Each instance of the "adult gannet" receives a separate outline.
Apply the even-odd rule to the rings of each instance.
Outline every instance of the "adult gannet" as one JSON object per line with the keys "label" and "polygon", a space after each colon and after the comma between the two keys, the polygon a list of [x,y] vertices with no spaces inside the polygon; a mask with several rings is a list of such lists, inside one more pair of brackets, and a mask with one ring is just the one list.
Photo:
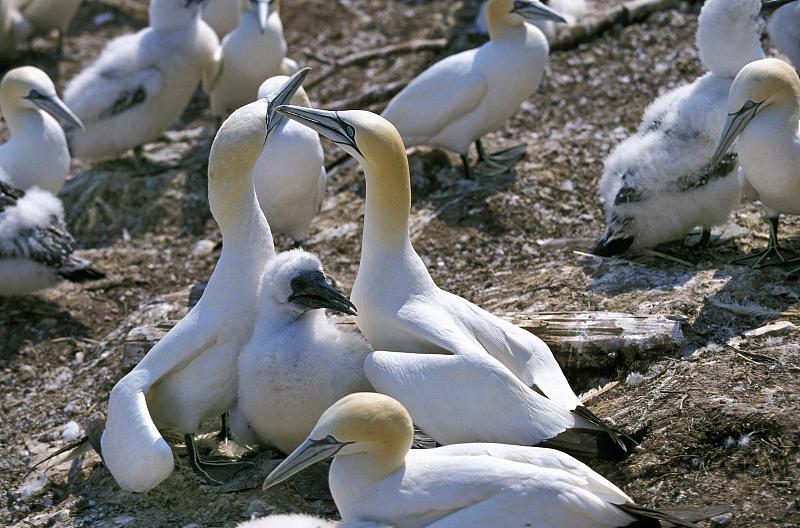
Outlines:
{"label": "adult gannet", "polygon": [[180,116],[204,74],[208,75],[219,42],[213,30],[199,18],[198,14],[204,0],[152,0],[149,7],[150,26],[136,33],[119,37],[108,43],[96,61],[69,82],[65,91],[65,100],[86,125],[86,130],[73,132],[69,137],[73,156],[84,159],[100,159],[114,157],[154,140]]}
{"label": "adult gannet", "polygon": [[58,48],[60,52],[63,48],[63,40],[71,22],[81,4],[82,0],[20,0],[20,6],[22,14],[31,27],[33,34],[46,34],[53,30],[58,30]]}
{"label": "adult gannet", "polygon": [[552,528],[585,528],[664,525],[691,527],[695,525],[665,513],[640,506],[617,487],[587,466],[567,455],[551,449],[490,444],[464,444],[434,449],[410,450],[413,433],[411,417],[400,403],[385,395],[370,393],[348,395],[327,410],[304,442],[265,479],[264,489],[276,484],[317,462],[334,456],[329,473],[329,486],[343,520],[371,520],[388,523],[399,528],[484,528],[488,526]]}
{"label": "adult gannet", "polygon": [[240,20],[241,10],[241,0],[208,0],[204,6],[202,12],[202,18],[216,33],[219,39],[221,40],[238,26]]}
{"label": "adult gannet", "polygon": [[[573,25],[580,22],[586,15],[587,8],[585,0],[548,0],[547,5],[562,15],[569,25]],[[487,17],[487,12],[489,0],[485,0],[481,5],[479,13],[475,20],[475,24],[478,32],[484,35],[488,34]],[[556,24],[548,20],[535,20],[530,22],[542,30],[549,42],[553,42],[556,35]]]}
{"label": "adult gannet", "polygon": [[[731,86],[728,104],[729,114],[720,140],[712,160],[712,165],[718,164],[732,144],[738,138],[737,149],[746,179],[758,194],[766,212],[770,226],[770,237],[766,250],[741,260],[757,266],[772,264],[781,264],[791,260],[788,253],[780,247],[778,240],[779,214],[800,214],[800,77],[790,65],[778,59],[765,59],[749,64],[741,70]],[[800,259],[793,259],[798,265],[792,270],[791,274],[800,274]]]}
{"label": "adult gannet", "polygon": [[32,31],[31,25],[24,17],[20,11],[17,0],[0,0],[0,56],[5,57],[15,55],[20,44],[24,43],[29,37]]}
{"label": "adult gannet", "polygon": [[724,102],[733,79],[745,64],[764,57],[760,42],[763,21],[760,16],[761,0],[708,0],[702,8],[697,34],[697,44],[702,64],[710,71],[691,83],[677,88],[659,97],[646,109],[637,132],[617,146],[606,159],[604,172],[600,184],[600,194],[607,214],[607,228],[592,250],[597,255],[608,256],[664,243],[684,236],[697,226],[702,226],[701,246],[708,245],[712,226],[724,223],[741,198],[741,187],[737,174],[737,159],[734,152],[715,168],[709,167],[709,161],[725,121]]}
{"label": "adult gannet", "polygon": [[279,11],[280,0],[242,0],[242,16],[239,25],[223,39],[221,48],[217,52],[215,68],[216,72],[212,73],[206,87],[210,95],[211,113],[216,116],[224,117],[237,108],[251,101],[256,97],[260,85],[266,78],[281,74],[282,62],[286,54],[287,48]]}
{"label": "adult gannet", "polygon": [[294,106],[276,107],[276,111],[319,131],[357,159],[366,173],[367,191],[361,261],[352,293],[353,301],[358,308],[357,325],[374,349],[365,362],[365,373],[375,389],[398,399],[407,407],[421,429],[440,444],[487,441],[527,445],[543,443],[590,456],[616,457],[626,453],[634,442],[612,430],[578,401],[547,345],[532,334],[494,316],[462,298],[438,288],[412,246],[408,230],[411,196],[408,162],[401,137],[390,122],[372,113],[361,111],[331,112]]}
{"label": "adult gannet", "polygon": [[6,181],[4,172],[0,171],[0,296],[24,295],[53,286],[62,281],[81,282],[103,278],[105,274],[95,268],[88,262],[73,255],[74,240],[67,230],[63,220],[63,205],[53,194],[35,187],[25,192]]}
{"label": "adult gannet", "polygon": [[[299,242],[308,236],[312,220],[319,213],[327,183],[327,173],[324,166],[324,153],[317,133],[305,126],[276,115],[277,122],[253,171],[253,178],[259,202],[273,232],[287,234]],[[266,97],[280,87],[287,78],[283,76],[276,76],[265,81],[258,90],[258,98]],[[309,107],[311,103],[301,86],[292,100],[292,104]]]}
{"label": "adult gannet", "polygon": [[9,127],[10,139],[0,147],[0,173],[0,178],[16,187],[25,190],[35,187],[57,194],[60,190],[70,169],[71,160],[64,132],[56,117],[73,127],[82,128],[82,123],[58,96],[54,84],[46,73],[35,67],[27,66],[9,70],[0,83],[0,111]]}
{"label": "adult gannet", "polygon": [[315,255],[296,249],[276,255],[265,267],[260,292],[260,299],[253,335],[239,357],[239,376],[238,409],[248,426],[246,431],[237,430],[237,420],[232,420],[234,436],[250,444],[255,440],[258,444],[275,447],[288,454],[296,448],[309,433],[322,413],[331,405],[347,394],[373,390],[364,373],[364,359],[372,349],[358,334],[342,332],[325,316],[324,308],[355,316],[355,307],[347,298],[328,284],[320,262]]}
{"label": "adult gannet", "polygon": [[476,142],[480,159],[495,167],[507,167],[509,163],[518,160],[525,148],[514,148],[492,155],[485,153],[479,138],[500,128],[528,97],[537,90],[547,64],[549,49],[547,40],[539,29],[524,21],[538,19],[565,22],[562,16],[538,0],[490,0],[487,15],[490,37],[490,41],[480,47],[450,56],[436,63],[418,76],[393,98],[382,115],[398,129],[406,146],[427,145],[442,147],[460,154],[467,176],[471,175],[468,156],[471,143]]}
{"label": "adult gannet", "polygon": [[782,53],[788,57],[792,62],[796,69],[800,69],[800,1],[794,0],[772,0],[764,3],[766,5],[779,7],[771,17],[767,28],[770,38]]}
{"label": "adult gannet", "polygon": [[303,78],[301,73],[291,78],[273,100],[262,99],[241,108],[223,123],[212,145],[209,161],[209,205],[223,235],[224,244],[220,258],[201,299],[191,310],[142,360],[136,367],[115,385],[109,399],[106,428],[100,440],[104,461],[119,485],[125,490],[142,492],[152,488],[169,476],[173,468],[172,452],[155,425],[177,428],[187,434],[187,445],[194,468],[211,480],[212,466],[200,460],[193,448],[193,434],[203,419],[223,414],[234,406],[236,400],[239,353],[250,339],[254,326],[262,274],[267,261],[274,256],[272,234],[257,202],[251,175],[252,169],[261,152],[268,133],[270,106],[289,100]]}

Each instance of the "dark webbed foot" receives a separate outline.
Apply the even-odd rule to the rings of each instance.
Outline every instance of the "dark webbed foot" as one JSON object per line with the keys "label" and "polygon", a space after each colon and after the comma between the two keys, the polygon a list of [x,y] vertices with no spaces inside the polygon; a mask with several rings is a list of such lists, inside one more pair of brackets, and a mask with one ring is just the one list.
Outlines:
{"label": "dark webbed foot", "polygon": [[197,449],[193,434],[185,434],[185,440],[191,466],[195,472],[208,483],[214,485],[222,485],[232,480],[241,471],[253,467],[253,463],[248,461],[235,460],[224,457],[211,457],[207,459],[201,458]]}
{"label": "dark webbed foot", "polygon": [[769,218],[770,230],[770,238],[766,249],[752,253],[746,256],[734,259],[732,263],[758,268],[777,265],[784,265],[797,258],[794,253],[780,247],[778,240],[779,217]]}

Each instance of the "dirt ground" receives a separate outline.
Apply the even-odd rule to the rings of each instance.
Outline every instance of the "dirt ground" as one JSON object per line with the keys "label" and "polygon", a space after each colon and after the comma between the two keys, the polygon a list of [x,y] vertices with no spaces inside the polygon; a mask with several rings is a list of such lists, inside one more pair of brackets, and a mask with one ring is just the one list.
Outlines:
{"label": "dirt ground", "polygon": [[[637,126],[643,109],[656,95],[702,74],[694,44],[699,4],[684,3],[677,9],[656,13],[640,24],[614,29],[574,49],[553,52],[545,84],[502,129],[487,139],[491,147],[526,142],[529,154],[511,175],[462,180],[457,158],[440,151],[420,151],[410,157],[414,190],[412,240],[439,285],[497,313],[602,310],[683,317],[684,342],[675,352],[660,358],[618,357],[614,368],[569,371],[576,391],[617,379],[622,382],[590,406],[624,430],[645,430],[641,448],[622,463],[596,467],[640,503],[650,506],[732,504],[735,508],[730,527],[787,527],[800,525],[800,330],[749,338],[743,333],[782,319],[799,323],[800,285],[776,269],[752,270],[728,264],[731,259],[766,244],[767,228],[758,204],[742,202],[712,249],[697,252],[678,242],[657,248],[659,253],[614,260],[584,256],[604,227],[604,215],[595,194],[605,155]],[[105,281],[81,286],[67,285],[23,299],[0,299],[0,494],[0,526],[43,526],[229,527],[254,515],[298,510],[336,519],[336,510],[326,487],[326,466],[316,467],[267,492],[256,489],[227,493],[201,483],[185,464],[147,495],[122,492],[94,453],[74,465],[65,464],[25,478],[28,466],[65,444],[63,432],[105,406],[111,386],[133,365],[123,343],[130,328],[175,319],[185,312],[188,287],[209,277],[218,254],[207,248],[221,237],[207,208],[205,164],[215,126],[199,93],[181,119],[162,139],[146,148],[147,164],[138,172],[129,157],[95,166],[78,163],[62,194],[71,229],[83,248],[81,254],[109,273]],[[296,0],[283,3],[283,17],[291,57],[323,70],[318,57],[335,57],[413,38],[459,37],[462,42],[480,42],[467,28],[478,2],[399,0]],[[66,40],[64,60],[56,61],[52,39],[36,39],[30,52],[0,66],[4,70],[27,62],[42,67],[62,85],[93,58],[110,37],[137,29],[146,23],[145,0],[86,0]],[[304,247],[319,254],[339,286],[349,292],[357,270],[365,185],[355,166],[347,165],[333,173],[324,206]],[[426,52],[370,62],[367,66],[344,71],[315,87],[309,95],[322,106],[398,80],[408,79],[437,56]],[[782,234],[789,248],[800,249],[800,219],[786,216]],[[597,0],[591,8],[603,11],[616,3]],[[328,142],[327,154],[332,160],[340,153]],[[279,249],[289,248],[290,241],[278,238]]]}

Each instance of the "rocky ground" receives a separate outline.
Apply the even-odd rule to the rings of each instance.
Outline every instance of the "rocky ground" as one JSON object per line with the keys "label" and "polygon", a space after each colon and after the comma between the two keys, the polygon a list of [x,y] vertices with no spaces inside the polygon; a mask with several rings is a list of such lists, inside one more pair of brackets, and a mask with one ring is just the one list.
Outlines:
{"label": "rocky ground", "polygon": [[[621,464],[597,468],[646,506],[733,504],[736,509],[729,526],[787,527],[800,525],[800,418],[800,331],[791,325],[770,333],[747,333],[771,323],[800,319],[800,286],[777,269],[752,270],[728,264],[731,259],[766,243],[767,229],[758,206],[743,201],[713,248],[697,252],[678,242],[657,248],[657,252],[624,259],[601,259],[585,255],[604,226],[604,213],[595,195],[603,160],[613,146],[636,128],[644,106],[659,94],[702,73],[693,44],[699,5],[685,3],[628,27],[617,27],[576,48],[552,53],[549,73],[542,87],[488,143],[497,146],[523,141],[529,145],[527,158],[511,175],[462,180],[457,158],[437,150],[413,153],[413,241],[439,285],[498,313],[600,310],[683,317],[683,343],[673,352],[658,358],[618,357],[612,368],[570,370],[576,390],[616,380],[622,383],[593,402],[592,409],[625,430],[644,430],[642,448]],[[253,515],[301,510],[335,518],[336,510],[327,490],[324,465],[308,471],[268,492],[255,489],[226,493],[201,483],[184,464],[158,488],[140,496],[120,491],[96,455],[25,477],[28,466],[83,431],[74,427],[93,412],[104,410],[110,388],[131,366],[136,351],[124,346],[130,328],[177,319],[185,311],[189,286],[208,278],[218,255],[212,247],[221,238],[208,210],[205,181],[206,161],[214,127],[199,93],[178,124],[147,149],[147,163],[138,171],[129,157],[95,166],[78,163],[62,194],[72,230],[84,249],[80,253],[108,272],[108,279],[87,286],[65,285],[29,298],[0,300],[0,461],[1,525],[18,527],[41,526],[230,526]],[[478,2],[374,0],[284,1],[284,23],[292,57],[323,70],[321,60],[413,38],[457,37],[460,42],[476,41],[466,26]],[[63,60],[55,60],[53,40],[36,39],[31,50],[1,69],[30,62],[47,70],[60,86],[96,56],[106,39],[146,24],[144,0],[86,0],[67,38]],[[333,173],[324,206],[304,247],[318,253],[341,288],[349,291],[357,270],[365,183],[355,167],[347,165]],[[377,61],[342,72],[310,90],[321,106],[412,76],[437,55],[425,52]],[[783,234],[788,246],[800,250],[800,220],[787,216]],[[591,7],[600,12],[617,3],[597,0]],[[327,143],[330,160],[340,153]]]}

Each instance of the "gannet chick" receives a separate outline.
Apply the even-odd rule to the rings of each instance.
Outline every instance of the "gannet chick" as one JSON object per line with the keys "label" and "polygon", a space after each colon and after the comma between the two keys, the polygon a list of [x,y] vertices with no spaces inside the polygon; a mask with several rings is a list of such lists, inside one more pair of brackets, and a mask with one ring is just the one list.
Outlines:
{"label": "gannet chick", "polygon": [[800,3],[796,0],[772,0],[774,1],[764,3],[774,6],[785,4],[777,9],[770,19],[767,29],[771,40],[782,53],[791,60],[796,69],[800,69]]}
{"label": "gannet chick", "polygon": [[71,159],[63,129],[56,118],[63,120],[67,125],[80,128],[83,124],[58,96],[54,84],[46,73],[34,67],[28,66],[9,70],[0,84],[0,111],[9,127],[10,139],[0,147],[0,169],[6,174],[0,178],[20,189],[26,190],[36,187],[57,194],[60,190],[70,169]]}
{"label": "gannet chick", "polygon": [[0,170],[0,296],[26,295],[55,285],[62,281],[83,282],[104,278],[105,274],[95,268],[88,262],[73,255],[74,240],[67,230],[63,220],[63,205],[53,194],[35,187],[26,192],[5,181],[5,174]]}
{"label": "gannet chick", "polygon": [[410,450],[413,433],[411,417],[400,403],[385,395],[370,393],[348,395],[326,411],[303,444],[265,479],[264,488],[271,487],[319,461],[334,457],[329,474],[329,486],[343,521],[370,519],[400,527],[482,528],[488,526],[554,528],[586,528],[665,525],[691,527],[695,525],[664,513],[637,505],[620,489],[585,465],[565,454],[549,449],[488,444],[465,444],[436,449]]}
{"label": "gannet chick", "polygon": [[[548,0],[547,5],[559,13],[565,19],[567,24],[572,25],[578,23],[585,17],[587,9],[585,0]],[[531,23],[539,28],[551,44],[556,36],[556,24],[548,20],[534,20]],[[487,18],[487,12],[489,0],[485,0],[481,5],[479,13],[475,20],[475,24],[478,32],[484,35],[488,34]]]}
{"label": "gannet chick", "polygon": [[34,34],[46,34],[53,30],[58,30],[58,47],[59,53],[63,48],[63,40],[71,22],[81,4],[82,0],[23,0],[21,4],[22,14],[30,25]]}
{"label": "gannet chick", "polygon": [[368,522],[342,522],[330,521],[314,516],[302,514],[279,514],[256,519],[237,524],[237,528],[393,528],[388,525],[382,523]]}
{"label": "gannet chick", "polygon": [[592,250],[597,255],[608,256],[654,246],[680,238],[698,226],[702,226],[701,247],[709,243],[712,226],[724,224],[741,197],[741,187],[737,174],[738,163],[734,152],[713,170],[708,164],[725,120],[724,102],[734,77],[745,64],[764,57],[760,42],[763,21],[760,16],[761,0],[708,0],[701,11],[697,35],[697,44],[702,64],[710,71],[691,83],[677,88],[659,97],[646,109],[637,132],[617,146],[606,159],[604,172],[600,184],[600,194],[607,216],[607,228]]}
{"label": "gannet chick", "polygon": [[[780,247],[778,240],[779,214],[800,214],[800,79],[796,71],[788,64],[777,59],[764,59],[745,66],[739,73],[731,86],[728,104],[728,119],[724,126],[722,135],[712,160],[712,165],[718,164],[732,144],[738,137],[737,149],[746,179],[757,193],[766,212],[770,226],[770,236],[767,249],[740,261],[757,266],[786,263],[791,260],[788,253]],[[800,275],[800,259],[794,259],[798,266],[790,272]]]}
{"label": "gannet chick", "polygon": [[[327,183],[327,173],[324,166],[324,154],[318,133],[302,125],[276,114],[277,122],[253,171],[253,178],[259,202],[273,232],[287,234],[298,242],[307,238],[312,221],[321,207]],[[276,76],[265,81],[258,90],[258,98],[266,97],[282,85],[287,78],[283,76]],[[292,99],[292,104],[307,107],[312,106],[305,92],[301,86]]]}
{"label": "gannet chick", "polygon": [[202,18],[215,32],[220,40],[237,27],[240,21],[241,11],[241,0],[208,0],[205,4],[202,11]]}
{"label": "gannet chick", "polygon": [[216,58],[217,73],[213,74],[206,88],[209,94],[212,115],[224,117],[237,108],[252,101],[257,95],[260,84],[267,78],[281,73],[282,62],[286,54],[287,48],[280,17],[279,0],[242,0],[242,15],[238,27],[226,36]]}
{"label": "gannet chick", "polygon": [[485,441],[529,445],[543,443],[584,455],[614,458],[624,456],[635,443],[611,429],[579,402],[547,345],[534,335],[492,315],[464,299],[438,288],[411,244],[408,228],[411,198],[408,162],[400,134],[386,119],[365,111],[332,112],[286,105],[275,110],[306,125],[332,140],[359,161],[366,175],[367,189],[361,261],[351,297],[358,308],[357,325],[376,351],[365,359],[365,374],[375,389],[398,399],[408,408],[418,426],[439,444]]}
{"label": "gannet chick", "polygon": [[220,228],[224,242],[220,258],[201,299],[175,327],[151,349],[138,365],[115,385],[109,399],[106,428],[100,440],[104,461],[119,485],[125,490],[142,492],[152,488],[169,476],[173,468],[172,452],[156,426],[175,428],[187,433],[187,442],[193,466],[210,481],[214,481],[213,467],[199,459],[194,449],[193,434],[203,419],[223,414],[235,405],[237,394],[238,356],[252,335],[264,266],[274,255],[272,234],[257,202],[251,174],[267,136],[269,107],[287,100],[296,91],[301,75],[291,78],[273,100],[262,99],[237,110],[221,127],[211,147],[208,172],[209,202],[212,214]]}
{"label": "gannet chick", "polygon": [[16,0],[0,0],[0,56],[7,57],[16,55],[19,46],[28,40],[31,34],[32,30],[30,23],[25,19],[20,10]]}
{"label": "gannet chick", "polygon": [[96,61],[69,82],[65,91],[65,100],[86,125],[85,131],[74,131],[69,137],[73,156],[83,159],[100,159],[116,157],[128,150],[153,141],[177,119],[186,107],[203,75],[208,75],[219,42],[212,29],[197,16],[203,0],[152,0],[149,7],[150,26],[136,33],[119,37],[108,43]]}
{"label": "gannet chick", "polygon": [[450,56],[436,63],[418,76],[393,98],[382,115],[398,129],[406,146],[427,145],[441,147],[460,154],[467,177],[471,175],[468,156],[471,143],[476,142],[480,159],[495,168],[505,168],[520,158],[525,149],[515,148],[493,155],[486,154],[480,142],[481,137],[500,128],[528,97],[537,90],[548,61],[549,46],[541,30],[524,21],[538,19],[565,22],[562,16],[538,0],[490,0],[487,14],[489,27],[490,41],[480,47]]}

